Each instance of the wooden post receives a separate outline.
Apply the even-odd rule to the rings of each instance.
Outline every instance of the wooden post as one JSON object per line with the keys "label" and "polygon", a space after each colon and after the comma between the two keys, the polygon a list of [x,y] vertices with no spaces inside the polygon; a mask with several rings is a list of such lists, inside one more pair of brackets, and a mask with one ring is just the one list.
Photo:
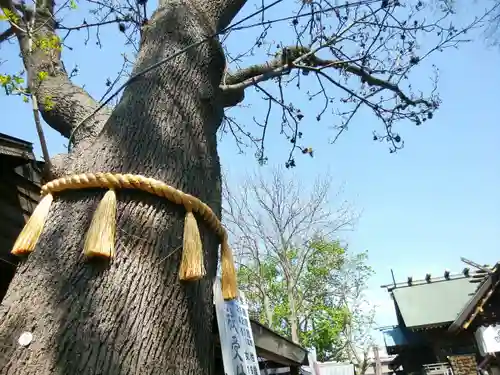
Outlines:
{"label": "wooden post", "polygon": [[378,346],[373,346],[374,359],[375,363],[375,375],[382,375],[382,371],[379,353]]}

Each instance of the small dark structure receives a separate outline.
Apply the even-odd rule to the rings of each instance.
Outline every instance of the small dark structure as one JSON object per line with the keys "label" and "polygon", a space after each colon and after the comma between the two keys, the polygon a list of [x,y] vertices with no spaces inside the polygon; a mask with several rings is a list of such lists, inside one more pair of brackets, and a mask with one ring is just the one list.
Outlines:
{"label": "small dark structure", "polygon": [[10,251],[17,237],[39,200],[42,170],[43,163],[37,162],[33,152],[33,144],[28,142],[0,133],[0,252],[0,302],[3,297],[14,274],[17,263],[17,258],[11,255]]}
{"label": "small dark structure", "polygon": [[[280,335],[263,325],[252,319],[250,319],[253,337],[256,349],[256,353],[259,358],[259,364],[261,369],[283,369],[287,368],[287,373],[291,375],[298,375],[300,372],[300,366],[308,364],[308,351],[290,340]],[[220,343],[217,330],[214,333],[217,345],[216,356],[216,375],[224,375],[222,358],[220,350]],[[218,323],[214,322],[215,331]]]}
{"label": "small dark structure", "polygon": [[474,330],[483,325],[488,326],[500,323],[500,263],[498,263],[491,269],[487,269],[476,272],[475,279],[471,280],[478,286],[473,296],[464,307],[457,318],[449,327],[449,332],[456,333],[465,330]]}
{"label": "small dark structure", "polygon": [[[448,333],[448,328],[471,298],[478,286],[471,283],[469,277],[464,274],[445,276],[433,279],[429,273],[423,280],[414,280],[409,277],[407,282],[384,286],[390,294],[394,302],[398,322],[398,326],[384,329],[383,332],[388,354],[396,354],[393,364],[394,369],[402,365],[405,374],[435,375],[476,375],[476,350],[473,333],[463,332],[457,335]],[[465,372],[452,368],[452,357],[466,355],[467,358],[461,361],[469,363]]]}
{"label": "small dark structure", "polygon": [[[492,269],[486,268],[476,273],[477,290],[448,329],[451,334],[461,335],[465,332],[474,332],[480,355],[478,367],[481,370],[486,370],[491,374],[500,375],[500,263],[497,263]],[[493,337],[485,337],[484,330],[486,327],[494,329]]]}

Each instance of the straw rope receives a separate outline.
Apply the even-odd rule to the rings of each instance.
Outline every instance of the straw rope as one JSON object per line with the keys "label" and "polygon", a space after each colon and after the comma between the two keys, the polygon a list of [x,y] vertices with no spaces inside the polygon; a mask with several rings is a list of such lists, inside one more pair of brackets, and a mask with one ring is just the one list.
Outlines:
{"label": "straw rope", "polygon": [[42,196],[68,190],[75,190],[87,188],[130,189],[138,189],[160,197],[165,198],[174,203],[185,207],[186,211],[199,214],[209,226],[220,238],[221,242],[227,241],[227,232],[215,214],[209,206],[194,196],[185,193],[161,181],[152,178],[148,178],[140,175],[112,173],[87,173],[64,177],[51,181],[42,187]]}
{"label": "straw rope", "polygon": [[113,258],[115,253],[116,216],[117,202],[115,190],[122,189],[137,189],[167,199],[176,204],[184,206],[186,213],[184,221],[183,250],[179,272],[180,280],[193,281],[198,280],[205,276],[206,272],[203,259],[203,250],[199,230],[194,213],[198,213],[219,238],[221,247],[222,292],[225,299],[234,299],[237,295],[237,276],[232,252],[227,241],[228,237],[225,229],[210,207],[194,196],[185,193],[157,180],[139,175],[107,173],[86,173],[60,178],[49,182],[42,187],[42,198],[18,237],[11,251],[15,255],[25,255],[34,251],[47,219],[54,194],[67,190],[78,190],[88,188],[99,188],[108,189],[95,211],[86,236],[83,252],[86,257],[96,257]]}

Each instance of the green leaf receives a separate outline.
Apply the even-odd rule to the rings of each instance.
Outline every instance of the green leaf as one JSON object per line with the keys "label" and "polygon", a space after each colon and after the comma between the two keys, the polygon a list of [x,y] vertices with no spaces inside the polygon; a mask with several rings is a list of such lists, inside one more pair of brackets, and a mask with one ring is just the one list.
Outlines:
{"label": "green leaf", "polygon": [[1,16],[0,20],[7,20],[11,22],[16,23],[19,21],[19,17],[14,13],[8,9],[6,8],[2,8],[3,16]]}
{"label": "green leaf", "polygon": [[4,87],[8,85],[11,81],[11,76],[9,75],[1,75],[0,73],[0,85]]}
{"label": "green leaf", "polygon": [[44,98],[43,105],[45,110],[48,111],[52,110],[54,107],[55,103],[53,101],[51,96],[47,96]]}
{"label": "green leaf", "polygon": [[70,5],[70,8],[74,10],[77,9],[77,4],[75,0],[70,0],[69,7]]}
{"label": "green leaf", "polygon": [[48,72],[43,71],[39,71],[41,72],[38,72],[38,77],[40,81],[41,81],[45,80],[48,76]]}
{"label": "green leaf", "polygon": [[[356,311],[355,318],[338,296],[340,291],[345,289],[345,297],[350,298],[353,292],[348,291],[364,287],[373,270],[367,265],[367,253],[351,254],[339,242],[321,238],[314,238],[309,240],[305,239],[303,245],[280,251],[281,257],[272,256],[263,251],[258,260],[249,261],[238,270],[238,278],[240,287],[245,293],[254,313],[261,321],[280,334],[290,337],[292,324],[291,311],[291,300],[295,302],[296,312],[299,328],[299,343],[305,347],[315,347],[319,360],[343,360],[346,352],[338,349],[344,347],[345,338],[343,333],[349,321],[362,317],[363,312]],[[287,264],[295,286],[291,293],[288,289],[286,281],[287,277],[283,264]],[[264,303],[264,294],[268,301],[270,310],[265,312]],[[272,321],[268,322],[269,312],[272,314]]]}

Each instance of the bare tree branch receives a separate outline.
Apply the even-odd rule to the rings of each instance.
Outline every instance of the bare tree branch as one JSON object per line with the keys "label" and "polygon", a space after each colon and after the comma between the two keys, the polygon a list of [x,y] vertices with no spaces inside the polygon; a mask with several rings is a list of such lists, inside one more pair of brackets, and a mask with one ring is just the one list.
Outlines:
{"label": "bare tree branch", "polygon": [[[418,126],[433,118],[441,102],[437,93],[438,69],[430,66],[430,79],[419,87],[410,81],[412,71],[434,53],[457,47],[468,40],[464,34],[483,25],[494,10],[490,9],[457,28],[450,19],[453,15],[449,9],[434,9],[430,18],[427,11],[432,5],[432,0],[403,5],[397,1],[358,1],[335,6],[326,0],[312,3],[303,3],[297,12],[274,19],[266,19],[234,29],[261,27],[263,31],[255,40],[255,44],[236,55],[231,55],[232,66],[222,79],[221,86],[225,103],[232,107],[240,102],[249,88],[253,88],[272,109],[263,114],[249,117],[258,127],[250,132],[248,124],[231,122],[230,131],[240,145],[246,140],[257,149],[255,154],[260,164],[267,161],[263,140],[268,132],[268,120],[275,124],[277,119],[267,113],[282,112],[280,134],[290,142],[289,154],[285,164],[288,168],[296,166],[296,151],[312,156],[312,147],[302,144],[301,118],[308,117],[320,121],[327,116],[335,132],[331,138],[332,144],[345,132],[364,108],[370,109],[382,127],[373,129],[373,140],[387,143],[391,153],[404,147],[404,140],[396,128],[397,123],[410,123]],[[269,25],[288,20],[296,37],[293,41],[276,36],[270,37]],[[303,96],[304,101],[318,99],[324,103],[318,112],[311,116],[308,106],[290,100],[290,91]],[[257,56],[258,52],[264,53],[264,63],[245,65],[244,57]]]}
{"label": "bare tree branch", "polygon": [[402,107],[414,106],[422,104],[430,108],[434,108],[434,104],[426,100],[420,99],[411,99],[396,85],[386,80],[376,77],[364,69],[346,61],[339,61],[327,60],[319,58],[308,48],[296,47],[291,46],[285,48],[280,56],[264,64],[251,66],[240,70],[232,74],[228,74],[224,81],[225,85],[221,86],[222,90],[237,92],[265,81],[290,73],[292,69],[300,69],[308,71],[321,72],[321,74],[327,76],[323,71],[327,68],[332,68],[344,71],[350,73],[359,77],[362,82],[372,86],[389,90],[395,93],[403,102]]}
{"label": "bare tree branch", "polygon": [[[65,137],[69,137],[77,124],[97,107],[98,103],[84,90],[72,82],[65,69],[61,59],[61,42],[55,31],[56,22],[53,16],[53,2],[48,1],[39,3],[36,9],[36,16],[33,30],[29,30],[30,26],[27,15],[32,14],[33,10],[24,8],[20,18],[22,29],[15,29],[23,57],[24,63],[28,78],[28,90],[27,94],[36,96],[38,100],[38,106],[41,114],[46,123]],[[106,108],[98,114],[90,121],[79,129],[74,135],[75,143],[85,140],[89,141],[98,134],[110,114],[110,110]],[[11,4],[7,4],[7,0],[1,0],[7,5],[14,9],[16,8]],[[30,53],[30,39],[34,49]],[[50,48],[44,47],[44,43],[49,43]]]}
{"label": "bare tree branch", "polygon": [[12,37],[15,33],[14,29],[12,26],[0,34],[0,43],[1,43]]}
{"label": "bare tree branch", "polygon": [[[228,26],[243,7],[246,3],[246,0],[216,0],[218,1],[208,2],[209,5],[208,9],[211,14],[213,18],[217,20],[216,31],[222,30]],[[207,2],[203,2],[205,10]]]}

